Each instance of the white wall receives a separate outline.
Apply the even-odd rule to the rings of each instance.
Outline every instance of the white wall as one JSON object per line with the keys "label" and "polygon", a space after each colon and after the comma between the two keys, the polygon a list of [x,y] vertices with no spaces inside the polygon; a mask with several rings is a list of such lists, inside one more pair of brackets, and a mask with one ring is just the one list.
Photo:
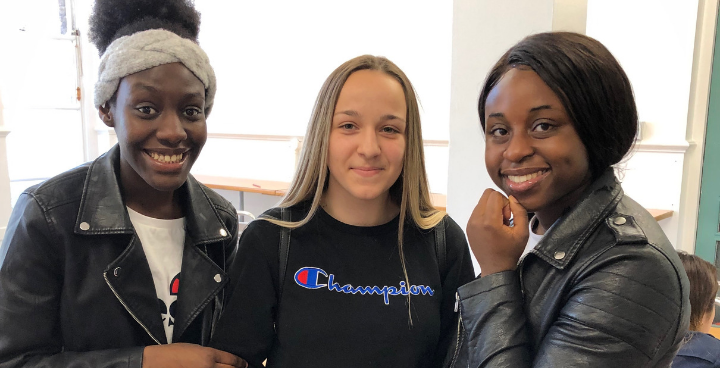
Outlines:
{"label": "white wall", "polygon": [[486,171],[484,161],[484,142],[477,111],[477,99],[486,75],[497,60],[510,47],[525,36],[534,33],[552,30],[553,0],[508,0],[504,1],[482,0],[455,0],[453,14],[453,34],[450,123],[450,143],[448,173],[448,189],[447,208],[450,215],[464,229],[474,207],[485,189],[494,186]]}
{"label": "white wall", "polygon": [[0,93],[0,245],[2,242],[6,229],[6,225],[9,219],[11,211],[11,202],[9,176],[8,170],[6,138],[10,131],[4,126],[4,113],[2,97],[2,93]]}
{"label": "white wall", "polygon": [[226,133],[303,135],[317,94],[325,78],[344,61],[363,54],[386,56],[404,70],[417,89],[423,108],[422,114],[426,139],[447,139],[450,74],[452,7],[449,1],[381,0],[366,0],[361,3],[331,0],[233,2],[206,0],[195,0],[196,7],[202,14],[200,43],[210,57],[218,78],[218,93],[210,127],[210,131]]}
{"label": "white wall", "polygon": [[683,216],[697,216],[693,213],[679,213],[685,151],[689,145],[686,136],[698,8],[698,0],[669,1],[637,0],[588,0],[587,34],[603,43],[619,61],[629,77],[635,93],[639,116],[642,125],[642,140],[638,145],[637,150],[627,163],[623,183],[626,193],[647,208],[669,209],[674,211],[673,217],[659,223],[674,246],[687,250],[687,245],[680,244],[678,224]]}

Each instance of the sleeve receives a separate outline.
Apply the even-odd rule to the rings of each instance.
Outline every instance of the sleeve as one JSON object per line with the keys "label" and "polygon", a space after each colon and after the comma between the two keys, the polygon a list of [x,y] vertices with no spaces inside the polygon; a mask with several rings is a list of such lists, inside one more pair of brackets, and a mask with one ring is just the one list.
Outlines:
{"label": "sleeve", "polygon": [[228,286],[229,301],[221,316],[211,342],[211,347],[229,352],[246,360],[250,367],[262,367],[262,363],[268,356],[275,336],[274,325],[277,300],[276,293],[278,267],[279,228],[263,219],[253,221],[241,235],[237,254],[229,269],[230,282]]}
{"label": "sleeve", "polygon": [[461,313],[467,340],[469,367],[537,367],[610,366],[639,367],[668,365],[679,344],[683,331],[687,326],[683,289],[683,277],[659,251],[648,251],[653,246],[646,244],[629,247],[615,246],[596,260],[574,280],[568,291],[561,296],[553,296],[561,306],[547,333],[532,350],[519,275],[516,271],[507,271],[483,277],[459,288]]}
{"label": "sleeve", "polygon": [[464,233],[457,223],[448,216],[445,220],[446,248],[446,266],[440,266],[442,282],[443,299],[441,306],[441,334],[433,366],[446,366],[447,362],[451,360],[457,350],[458,320],[459,315],[455,310],[456,293],[458,288],[474,279],[474,272],[468,244]]}
{"label": "sleeve", "polygon": [[44,212],[33,196],[25,192],[19,198],[12,213],[0,251],[0,368],[13,367],[134,367],[138,368],[142,366],[143,347],[85,352],[63,352],[62,329],[59,319],[60,301],[63,286],[62,257],[52,232],[51,224],[46,218]]}

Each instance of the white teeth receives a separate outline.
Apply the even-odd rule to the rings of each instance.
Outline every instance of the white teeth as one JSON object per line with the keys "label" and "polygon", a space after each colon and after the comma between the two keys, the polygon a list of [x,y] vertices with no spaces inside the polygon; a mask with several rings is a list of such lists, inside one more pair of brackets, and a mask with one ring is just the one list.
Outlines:
{"label": "white teeth", "polygon": [[532,179],[537,177],[538,176],[543,173],[543,171],[539,171],[537,172],[525,175],[518,176],[508,175],[508,179],[513,182],[516,183],[521,183]]}
{"label": "white teeth", "polygon": [[184,155],[183,154],[171,155],[165,155],[159,154],[155,152],[150,152],[149,155],[154,159],[160,162],[165,163],[177,163],[182,161]]}

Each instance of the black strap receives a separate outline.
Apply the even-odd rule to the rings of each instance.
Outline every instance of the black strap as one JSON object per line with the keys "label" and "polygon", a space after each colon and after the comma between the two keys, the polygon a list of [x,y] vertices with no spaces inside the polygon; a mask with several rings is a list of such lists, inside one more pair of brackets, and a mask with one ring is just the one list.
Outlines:
{"label": "black strap", "polygon": [[[279,286],[278,299],[279,304],[282,294],[289,254],[290,236],[291,229],[283,226],[281,230],[279,253],[279,275],[278,282]],[[281,220],[287,222],[291,221],[291,212],[289,208],[281,207]]]}
{"label": "black strap", "polygon": [[440,273],[441,277],[445,277],[446,265],[446,250],[445,227],[445,217],[435,226],[435,244],[436,256],[438,263]]}

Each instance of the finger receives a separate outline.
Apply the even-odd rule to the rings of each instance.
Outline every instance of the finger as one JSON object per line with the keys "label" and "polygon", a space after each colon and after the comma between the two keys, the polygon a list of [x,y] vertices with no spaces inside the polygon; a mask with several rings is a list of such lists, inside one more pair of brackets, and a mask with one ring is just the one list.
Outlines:
{"label": "finger", "polygon": [[470,217],[470,222],[474,219],[480,219],[485,215],[487,202],[489,198],[494,190],[489,188],[484,191],[479,200],[477,204],[473,210]]}
{"label": "finger", "polygon": [[510,206],[510,202],[508,200],[508,203],[504,206],[502,210],[503,218],[503,224],[507,226],[510,226],[510,221],[512,213],[511,210]]}
{"label": "finger", "polygon": [[509,196],[509,207],[513,215],[514,227],[520,231],[529,232],[528,215],[526,209],[520,204],[514,196]]}
{"label": "finger", "polygon": [[504,222],[504,208],[508,203],[508,199],[502,194],[498,192],[494,192],[489,198],[486,206],[486,210],[487,218],[492,225],[502,225]]}
{"label": "finger", "polygon": [[247,363],[243,359],[232,354],[221,350],[213,349],[215,352],[215,359],[216,363],[224,364],[232,367],[243,368],[247,367]]}
{"label": "finger", "polygon": [[247,364],[239,366],[237,365],[232,365],[221,363],[215,363],[214,366],[216,368],[247,368]]}

